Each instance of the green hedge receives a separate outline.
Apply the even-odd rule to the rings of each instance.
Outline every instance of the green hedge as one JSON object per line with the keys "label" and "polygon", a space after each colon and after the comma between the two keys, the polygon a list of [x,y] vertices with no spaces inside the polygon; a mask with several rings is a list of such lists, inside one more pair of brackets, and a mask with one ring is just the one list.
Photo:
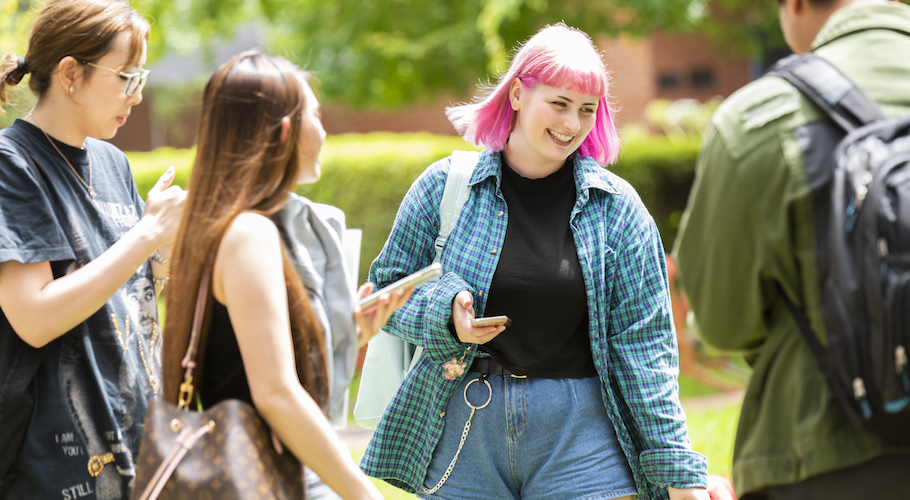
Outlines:
{"label": "green hedge", "polygon": [[673,243],[694,177],[694,166],[701,139],[671,140],[663,136],[655,136],[630,140],[624,145],[618,162],[610,168],[621,177],[627,180],[637,191],[653,216],[658,226],[664,246],[668,251]]}
{"label": "green hedge", "polygon": [[[408,134],[373,133],[332,136],[327,139],[322,156],[322,179],[314,185],[303,185],[298,188],[299,193],[317,201],[337,206],[346,212],[348,227],[361,228],[364,232],[361,256],[360,281],[365,281],[370,263],[380,250],[388,234],[402,197],[414,179],[431,163],[451,153],[452,149],[471,149],[469,145],[458,137],[433,135],[424,133]],[[660,136],[626,141],[619,162],[610,168],[636,187],[658,224],[666,248],[671,245],[692,179],[694,161],[698,146],[697,142],[674,143]],[[128,153],[140,193],[145,195],[169,164],[177,166],[177,183],[184,186],[191,166],[194,151],[161,148],[149,153],[132,152]]]}

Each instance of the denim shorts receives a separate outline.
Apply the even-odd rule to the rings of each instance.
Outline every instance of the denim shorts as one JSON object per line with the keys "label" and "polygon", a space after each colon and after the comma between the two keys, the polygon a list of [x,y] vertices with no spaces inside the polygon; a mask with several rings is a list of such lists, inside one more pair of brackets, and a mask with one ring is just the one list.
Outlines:
{"label": "denim shorts", "polygon": [[473,406],[482,406],[491,395],[490,404],[475,411],[469,431],[455,465],[443,486],[432,495],[419,491],[417,497],[427,499],[464,500],[514,499],[531,500],[608,499],[637,494],[627,460],[617,441],[611,420],[603,405],[599,378],[566,379],[516,378],[509,376],[489,375],[490,391],[480,379],[480,373],[469,372],[454,392],[446,407],[444,432],[434,452],[424,483],[425,488],[432,489],[444,475],[457,451],[471,410],[465,401],[465,387],[470,384],[466,395]]}

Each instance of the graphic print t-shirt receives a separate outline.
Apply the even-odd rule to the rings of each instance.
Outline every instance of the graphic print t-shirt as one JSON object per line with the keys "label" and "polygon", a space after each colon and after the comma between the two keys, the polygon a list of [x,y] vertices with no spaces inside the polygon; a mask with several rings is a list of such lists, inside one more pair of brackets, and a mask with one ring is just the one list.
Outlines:
{"label": "graphic print t-shirt", "polygon": [[[31,386],[36,396],[27,434],[12,468],[5,498],[104,499],[125,498],[135,473],[133,458],[137,455],[148,398],[154,397],[158,387],[160,332],[150,264],[146,261],[106,304],[83,323],[46,346],[46,358]],[[140,220],[144,205],[138,194],[124,153],[104,141],[87,138],[84,150],[55,141],[59,154],[41,130],[19,119],[4,132],[27,151],[45,180],[43,188],[17,149],[6,142],[0,149],[0,261],[50,262],[55,279],[70,274],[102,254]],[[87,190],[60,155],[64,155],[86,182],[90,181],[97,195],[90,199]]]}

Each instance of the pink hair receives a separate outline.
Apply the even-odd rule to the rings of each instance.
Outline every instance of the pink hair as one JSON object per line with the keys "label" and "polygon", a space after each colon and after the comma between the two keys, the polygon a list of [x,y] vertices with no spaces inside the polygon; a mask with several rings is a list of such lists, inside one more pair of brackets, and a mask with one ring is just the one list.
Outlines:
{"label": "pink hair", "polygon": [[578,155],[593,157],[601,166],[613,163],[617,158],[619,147],[619,138],[612,119],[613,112],[608,97],[610,78],[602,55],[584,32],[559,23],[544,28],[526,42],[515,55],[506,73],[501,76],[496,86],[483,86],[480,93],[472,103],[456,105],[446,108],[446,114],[458,133],[468,142],[497,151],[503,150],[512,128],[515,114],[510,105],[509,92],[512,81],[519,77],[524,90],[530,90],[541,84],[557,87],[568,88],[587,94],[600,96],[596,114],[596,124],[578,150]]}

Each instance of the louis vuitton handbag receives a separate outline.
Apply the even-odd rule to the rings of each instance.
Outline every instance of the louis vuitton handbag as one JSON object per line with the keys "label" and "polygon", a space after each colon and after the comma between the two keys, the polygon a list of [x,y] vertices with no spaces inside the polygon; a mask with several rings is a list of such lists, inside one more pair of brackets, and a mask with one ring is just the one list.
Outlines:
{"label": "louis vuitton handbag", "polygon": [[273,445],[269,428],[251,405],[238,400],[225,400],[201,412],[188,410],[193,393],[193,372],[211,274],[207,273],[202,277],[188,349],[181,365],[186,369],[178,406],[158,399],[150,402],[137,461],[137,475],[132,490],[131,499],[151,500],[156,498],[179,499],[304,499],[305,495],[302,464],[288,451],[280,454]]}

